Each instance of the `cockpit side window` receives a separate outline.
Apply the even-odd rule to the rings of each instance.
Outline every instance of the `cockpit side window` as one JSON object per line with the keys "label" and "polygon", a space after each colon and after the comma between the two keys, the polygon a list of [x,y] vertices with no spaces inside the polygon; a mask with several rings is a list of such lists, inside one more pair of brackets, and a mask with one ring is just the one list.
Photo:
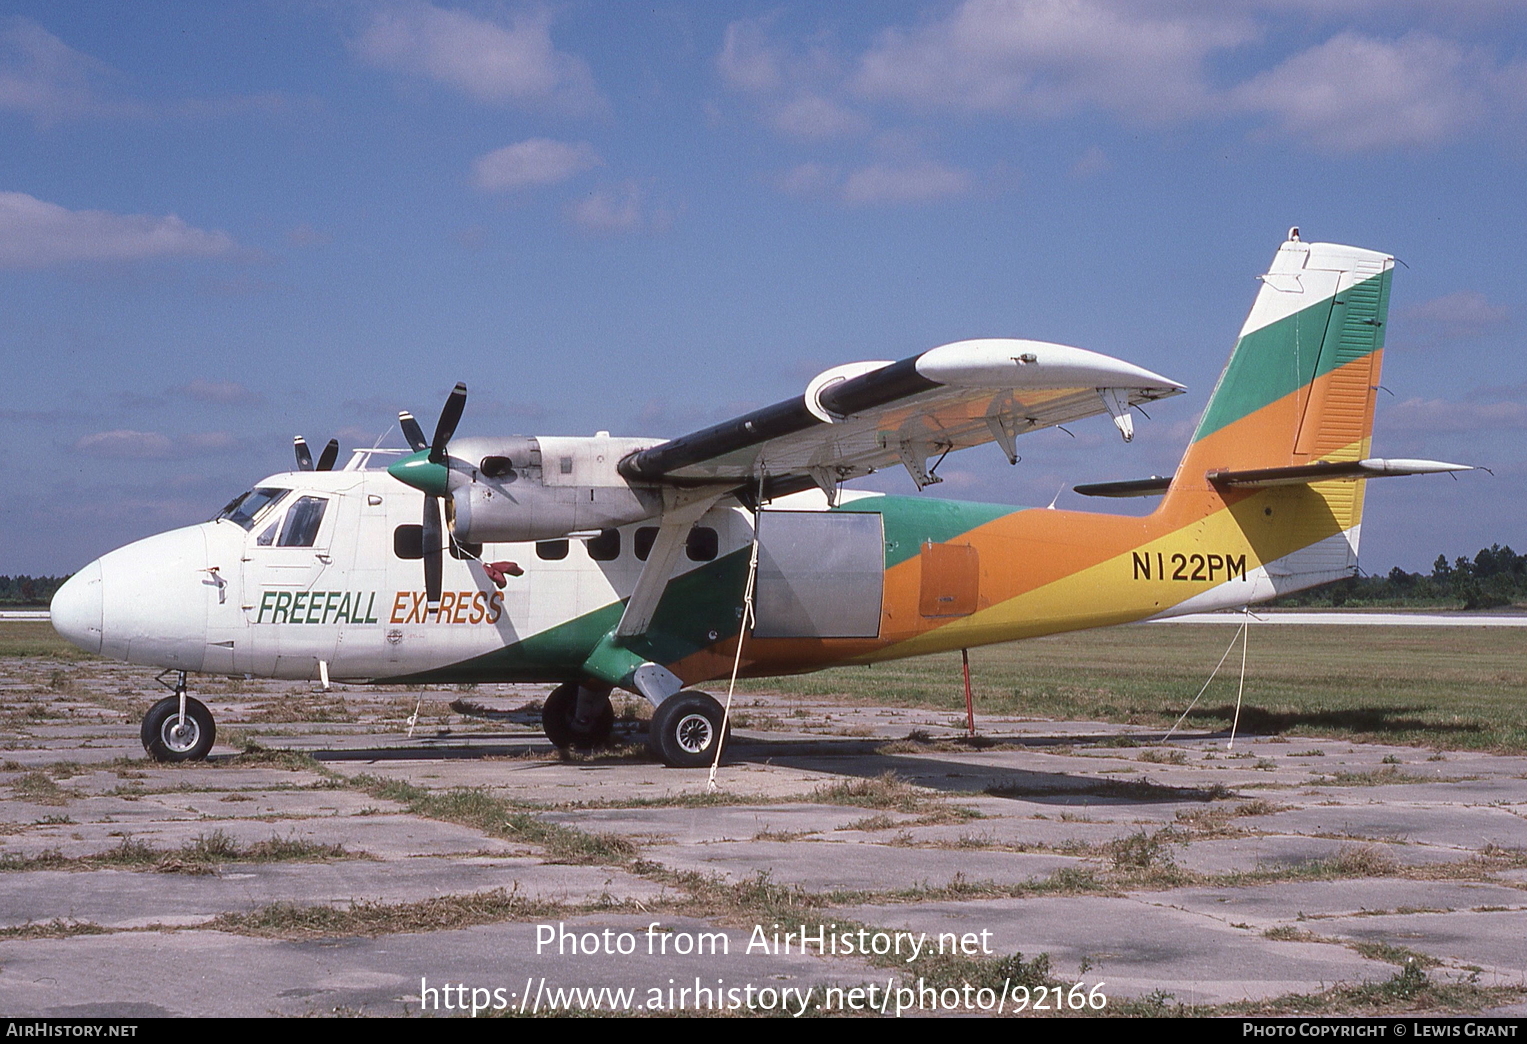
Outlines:
{"label": "cockpit side window", "polygon": [[277,542],[279,547],[310,547],[314,546],[328,501],[320,497],[299,497],[288,511]]}
{"label": "cockpit side window", "polygon": [[215,518],[219,520],[230,520],[247,531],[251,529],[256,518],[267,508],[280,502],[291,490],[269,487],[264,487],[251,490],[235,498]]}

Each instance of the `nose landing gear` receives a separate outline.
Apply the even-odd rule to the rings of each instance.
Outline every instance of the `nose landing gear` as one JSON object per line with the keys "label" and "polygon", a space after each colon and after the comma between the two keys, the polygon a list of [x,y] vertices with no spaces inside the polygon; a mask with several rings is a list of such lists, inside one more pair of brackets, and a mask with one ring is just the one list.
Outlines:
{"label": "nose landing gear", "polygon": [[[202,761],[210,751],[215,739],[215,723],[212,715],[205,705],[187,694],[185,671],[164,671],[155,680],[172,691],[173,695],[156,702],[144,717],[140,734],[146,752],[153,760],[164,762]],[[167,675],[174,675],[174,682],[165,680]]]}

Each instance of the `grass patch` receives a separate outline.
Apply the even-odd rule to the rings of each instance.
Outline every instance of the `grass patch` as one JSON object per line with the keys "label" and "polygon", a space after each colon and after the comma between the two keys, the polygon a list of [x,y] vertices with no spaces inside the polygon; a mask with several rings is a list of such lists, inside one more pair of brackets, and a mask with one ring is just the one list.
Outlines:
{"label": "grass patch", "polygon": [[362,776],[351,781],[375,797],[399,802],[414,814],[472,827],[492,836],[536,845],[544,850],[549,863],[620,865],[629,864],[636,857],[637,847],[627,838],[611,833],[593,833],[546,822],[537,817],[535,809],[497,797],[482,789],[461,787],[437,793],[401,781]]}
{"label": "grass patch", "polygon": [[65,661],[99,660],[99,657],[87,653],[60,637],[48,621],[0,621],[0,657],[7,658],[33,657]]}
{"label": "grass patch", "polygon": [[1151,763],[1162,764],[1185,765],[1188,760],[1186,753],[1181,750],[1146,750],[1137,755],[1137,761]]}
{"label": "grass patch", "polygon": [[0,871],[64,870],[79,871],[106,869],[150,870],[167,873],[211,874],[226,863],[311,862],[366,857],[348,853],[341,844],[327,845],[302,839],[273,837],[267,840],[242,845],[219,829],[186,842],[178,849],[162,850],[131,836],[123,837],[116,848],[87,856],[67,857],[55,848],[30,856],[7,854],[0,857]]}
{"label": "grass patch", "polygon": [[13,940],[54,939],[69,938],[79,936],[109,934],[109,930],[99,925],[89,922],[70,920],[55,919],[51,922],[29,923],[23,925],[0,928],[0,939]]}
{"label": "grass patch", "polygon": [[50,805],[63,805],[80,795],[59,786],[48,772],[33,771],[26,773],[9,784],[12,792],[17,799],[37,804]]}
{"label": "grass patch", "polygon": [[1425,783],[1445,783],[1461,781],[1459,777],[1428,776],[1405,773],[1392,764],[1380,769],[1358,772],[1336,772],[1316,780],[1312,785],[1319,786],[1341,786],[1360,787],[1390,784]]}
{"label": "grass patch", "polygon": [[1527,995],[1527,987],[1484,987],[1474,981],[1454,982],[1433,981],[1419,964],[1409,961],[1389,979],[1379,982],[1344,985],[1313,995],[1295,994],[1263,1001],[1222,1006],[1212,1013],[1217,1015],[1272,1016],[1315,1015],[1326,1016],[1373,1016],[1417,1012],[1449,1014],[1469,1014],[1512,1003]]}
{"label": "grass patch", "polygon": [[[1438,748],[1527,753],[1527,672],[1522,671],[1522,636],[1510,628],[1366,627],[1361,650],[1355,650],[1343,628],[1314,626],[1259,627],[1252,641],[1241,733],[1340,738]],[[1152,727],[1169,727],[1191,700],[1222,653],[1229,633],[1220,625],[1173,624],[1100,629],[970,650],[977,705],[985,713],[1074,720],[1099,720]],[[751,691],[951,711],[964,710],[957,653],[751,682]],[[1217,679],[1185,723],[1191,730],[1227,730],[1235,713],[1235,674]]]}
{"label": "grass patch", "polygon": [[477,925],[538,918],[577,912],[553,902],[530,899],[513,891],[501,889],[479,893],[436,897],[411,903],[394,904],[362,902],[343,907],[297,905],[277,902],[245,914],[225,913],[214,918],[206,927],[236,934],[269,938],[297,938],[315,936],[369,937],[392,934],[453,930]]}
{"label": "grass patch", "polygon": [[245,740],[241,752],[230,757],[219,758],[209,762],[217,767],[232,768],[269,767],[284,769],[291,771],[309,771],[331,778],[336,778],[334,773],[311,755],[295,750],[265,748],[252,740]]}
{"label": "grass patch", "polygon": [[946,801],[941,796],[902,780],[890,771],[874,778],[841,781],[819,787],[805,798],[805,802],[849,806],[919,814],[917,825],[936,825],[942,823],[961,822],[981,818],[981,814],[976,810]]}

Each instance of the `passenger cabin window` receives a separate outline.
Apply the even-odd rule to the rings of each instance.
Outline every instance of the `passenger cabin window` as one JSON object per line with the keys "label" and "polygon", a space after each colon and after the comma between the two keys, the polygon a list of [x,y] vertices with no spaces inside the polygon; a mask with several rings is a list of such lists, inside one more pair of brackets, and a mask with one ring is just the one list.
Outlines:
{"label": "passenger cabin window", "polygon": [[712,561],[717,557],[719,549],[719,538],[716,530],[710,527],[696,526],[690,530],[686,542],[686,554],[689,560],[700,562]]}
{"label": "passenger cabin window", "polygon": [[288,511],[277,542],[279,547],[314,547],[327,504],[327,499],[314,497],[300,497]]}
{"label": "passenger cabin window", "polygon": [[639,560],[646,561],[649,557],[659,531],[657,527],[641,527],[636,530],[634,536],[634,553]]}
{"label": "passenger cabin window", "polygon": [[569,550],[569,541],[564,539],[540,541],[536,543],[536,554],[541,560],[552,561],[560,561],[567,557]]}
{"label": "passenger cabin window", "polygon": [[597,536],[586,541],[586,545],[590,558],[595,561],[612,561],[619,557],[620,551],[620,535],[618,530],[612,529],[603,529]]}
{"label": "passenger cabin window", "polygon": [[418,560],[423,558],[423,534],[421,525],[399,525],[394,532],[394,553],[397,558],[405,560]]}
{"label": "passenger cabin window", "polygon": [[458,560],[481,560],[483,546],[481,543],[470,543],[457,541],[453,538],[450,543],[450,552],[452,557]]}
{"label": "passenger cabin window", "polygon": [[237,497],[232,501],[215,517],[219,520],[229,520],[248,531],[252,529],[254,519],[268,507],[278,502],[288,494],[291,490],[275,488],[256,488]]}

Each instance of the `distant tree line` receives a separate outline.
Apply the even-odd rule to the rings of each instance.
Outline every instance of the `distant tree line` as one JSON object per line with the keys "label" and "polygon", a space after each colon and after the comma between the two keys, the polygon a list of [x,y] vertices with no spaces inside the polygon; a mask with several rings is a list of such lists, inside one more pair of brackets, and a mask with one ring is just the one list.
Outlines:
{"label": "distant tree line", "polygon": [[16,576],[0,575],[0,606],[25,607],[46,607],[51,601],[53,594],[69,577],[40,576],[36,577],[21,575]]}
{"label": "distant tree line", "polygon": [[1268,604],[1276,606],[1460,607],[1467,610],[1493,608],[1527,603],[1527,555],[1518,555],[1508,546],[1495,544],[1470,558],[1460,556],[1450,563],[1445,555],[1438,555],[1429,574],[1410,573],[1396,566],[1385,575],[1352,577],[1278,599]]}

